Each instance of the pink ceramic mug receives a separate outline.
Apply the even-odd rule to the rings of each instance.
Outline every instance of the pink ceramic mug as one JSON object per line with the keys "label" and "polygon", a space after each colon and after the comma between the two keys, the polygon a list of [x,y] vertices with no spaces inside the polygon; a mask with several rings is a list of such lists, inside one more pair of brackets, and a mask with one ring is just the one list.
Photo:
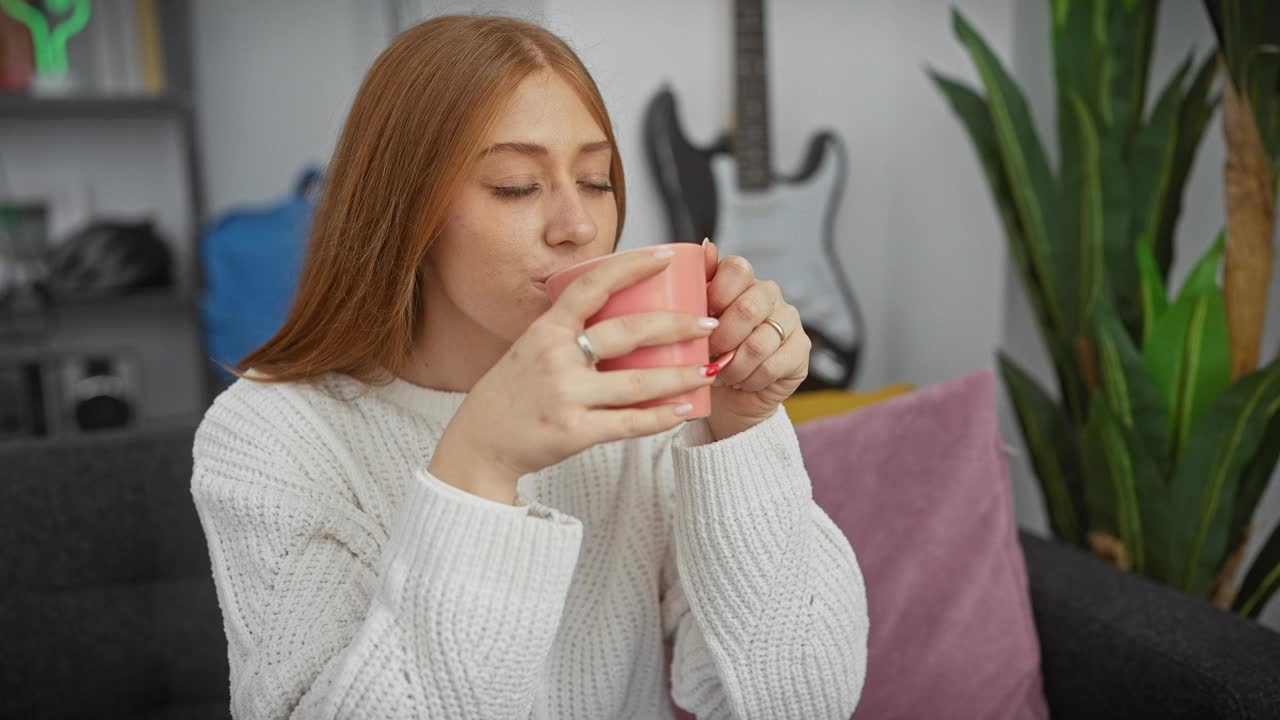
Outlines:
{"label": "pink ceramic mug", "polygon": [[[667,267],[660,272],[612,295],[606,304],[585,323],[588,328],[602,320],[635,313],[668,310],[692,313],[701,317],[707,315],[707,284],[704,251],[701,245],[692,243],[671,243],[623,251],[628,253],[643,252],[652,253],[660,249],[669,249],[675,253]],[[601,360],[597,367],[602,371],[700,365],[709,362],[709,340],[704,337],[670,344],[641,347],[621,357]],[[630,407],[650,407],[658,405],[688,403],[693,406],[686,419],[708,416],[711,408],[711,387],[705,386],[690,392],[640,403]],[[608,255],[585,261],[560,271],[547,278],[546,285],[554,303],[575,278],[613,255]]]}

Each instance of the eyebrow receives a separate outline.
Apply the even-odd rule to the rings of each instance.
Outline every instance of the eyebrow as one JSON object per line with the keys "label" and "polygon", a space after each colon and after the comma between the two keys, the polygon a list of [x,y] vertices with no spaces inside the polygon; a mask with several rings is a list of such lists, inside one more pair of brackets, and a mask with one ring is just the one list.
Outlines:
{"label": "eyebrow", "polygon": [[[508,152],[531,156],[546,156],[550,154],[546,147],[538,144],[522,142],[501,142],[493,145],[481,152],[482,157],[492,153]],[[582,144],[578,149],[578,154],[588,154],[612,149],[612,145],[606,139]]]}

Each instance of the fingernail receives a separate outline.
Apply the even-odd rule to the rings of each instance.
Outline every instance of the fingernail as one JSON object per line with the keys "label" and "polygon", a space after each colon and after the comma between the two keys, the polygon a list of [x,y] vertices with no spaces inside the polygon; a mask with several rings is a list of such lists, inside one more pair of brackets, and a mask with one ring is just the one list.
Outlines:
{"label": "fingernail", "polygon": [[683,416],[688,414],[693,408],[692,404],[688,403],[684,403],[673,407],[673,413],[678,416]]}
{"label": "fingernail", "polygon": [[709,237],[704,237],[704,239],[702,242],[702,246],[705,248],[710,242]]}
{"label": "fingernail", "polygon": [[665,260],[670,258],[674,256],[674,251],[670,249],[663,249],[655,252],[653,254],[654,259],[659,260]]}
{"label": "fingernail", "polygon": [[716,363],[709,363],[701,366],[700,372],[703,377],[714,377],[721,369]]}
{"label": "fingernail", "polygon": [[706,329],[713,329],[719,326],[719,322],[717,319],[710,317],[705,317],[698,320],[699,326]]}

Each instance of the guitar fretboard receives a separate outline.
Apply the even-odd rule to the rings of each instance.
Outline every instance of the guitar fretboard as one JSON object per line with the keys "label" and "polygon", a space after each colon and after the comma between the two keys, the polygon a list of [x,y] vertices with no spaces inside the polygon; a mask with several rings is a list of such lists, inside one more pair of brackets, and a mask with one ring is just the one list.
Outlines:
{"label": "guitar fretboard", "polygon": [[771,162],[766,75],[765,34],[763,0],[738,0],[735,4],[735,70],[736,76],[735,127],[732,145],[738,168],[738,184],[743,191],[769,189]]}

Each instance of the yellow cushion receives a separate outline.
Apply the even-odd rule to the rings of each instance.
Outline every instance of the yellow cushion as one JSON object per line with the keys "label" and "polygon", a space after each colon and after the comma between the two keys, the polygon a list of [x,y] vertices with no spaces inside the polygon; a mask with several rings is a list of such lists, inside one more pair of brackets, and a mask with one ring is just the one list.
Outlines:
{"label": "yellow cushion", "polygon": [[800,392],[794,394],[784,402],[785,409],[792,422],[797,425],[812,420],[849,411],[879,402],[894,396],[910,392],[915,389],[914,385],[906,383],[898,383],[884,386],[875,390],[863,392],[855,392],[840,390],[820,390]]}

